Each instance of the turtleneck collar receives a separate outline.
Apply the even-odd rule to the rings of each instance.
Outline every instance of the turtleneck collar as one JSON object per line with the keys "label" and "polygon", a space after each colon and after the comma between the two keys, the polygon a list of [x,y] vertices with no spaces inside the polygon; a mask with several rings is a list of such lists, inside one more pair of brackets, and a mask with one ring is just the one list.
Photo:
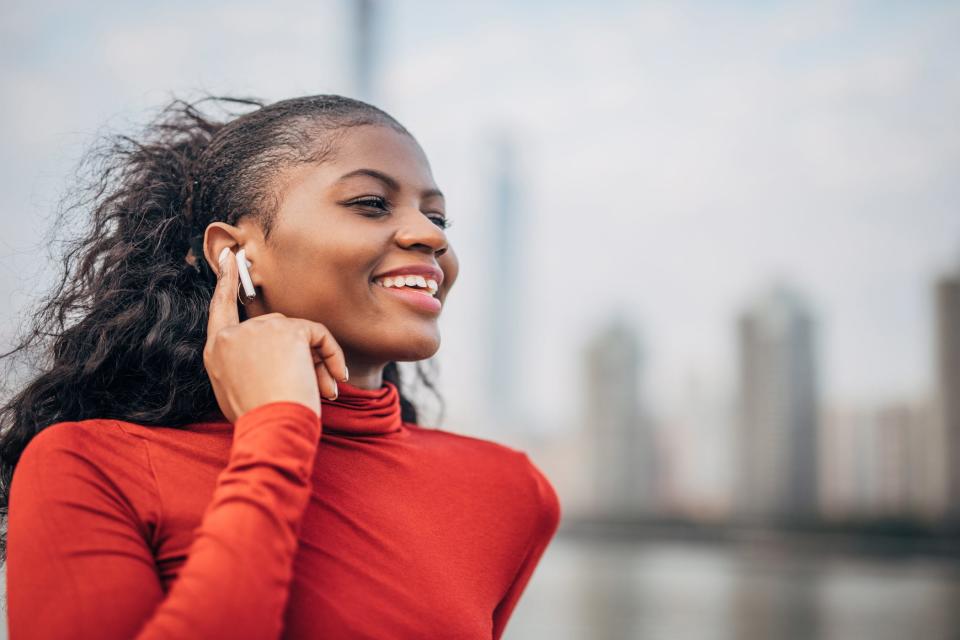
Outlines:
{"label": "turtleneck collar", "polygon": [[[338,398],[332,401],[321,397],[321,421],[323,434],[329,432],[350,436],[384,435],[403,431],[399,391],[392,382],[384,381],[379,389],[363,389],[345,382],[338,382]],[[195,428],[231,428],[231,423],[217,409],[209,420],[195,423]]]}
{"label": "turtleneck collar", "polygon": [[363,389],[345,382],[338,382],[338,396],[336,400],[321,399],[321,421],[323,432],[333,432],[351,435],[382,435],[402,431],[400,398],[398,389],[392,382],[384,381],[379,389]]}

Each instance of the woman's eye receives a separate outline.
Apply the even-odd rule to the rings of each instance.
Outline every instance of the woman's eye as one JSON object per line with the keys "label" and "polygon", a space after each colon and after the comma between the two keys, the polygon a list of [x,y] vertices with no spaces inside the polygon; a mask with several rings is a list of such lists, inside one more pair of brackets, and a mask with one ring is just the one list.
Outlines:
{"label": "woman's eye", "polygon": [[[367,197],[349,202],[349,206],[358,207],[364,209],[374,209],[378,212],[369,216],[372,217],[378,217],[388,212],[390,204],[386,199],[379,197]],[[453,224],[445,215],[441,214],[427,215],[435,225],[442,229],[447,229]]]}
{"label": "woman's eye", "polygon": [[435,215],[429,217],[439,228],[443,229],[447,229],[452,225],[452,221],[447,218],[443,215]]}
{"label": "woman's eye", "polygon": [[373,208],[382,211],[386,211],[388,207],[388,204],[384,198],[364,198],[362,199],[356,200],[351,203],[352,205],[367,208]]}
{"label": "woman's eye", "polygon": [[366,197],[350,202],[349,206],[359,209],[362,214],[366,217],[373,218],[381,218],[389,213],[389,203],[386,199],[379,197]]}

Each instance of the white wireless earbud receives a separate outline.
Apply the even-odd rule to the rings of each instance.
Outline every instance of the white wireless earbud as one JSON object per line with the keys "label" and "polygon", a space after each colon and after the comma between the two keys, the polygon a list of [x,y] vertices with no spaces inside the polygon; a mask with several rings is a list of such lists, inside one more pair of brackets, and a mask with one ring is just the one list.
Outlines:
{"label": "white wireless earbud", "polygon": [[240,249],[235,255],[236,260],[238,267],[239,276],[245,293],[248,298],[254,298],[256,293],[248,268],[252,263],[245,258],[245,249]]}

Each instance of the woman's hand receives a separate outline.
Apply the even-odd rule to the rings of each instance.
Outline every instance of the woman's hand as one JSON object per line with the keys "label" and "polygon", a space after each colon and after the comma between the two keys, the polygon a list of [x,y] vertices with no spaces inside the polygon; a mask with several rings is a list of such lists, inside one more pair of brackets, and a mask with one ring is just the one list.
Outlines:
{"label": "woman's hand", "polygon": [[221,254],[219,278],[211,300],[206,343],[203,354],[204,364],[220,408],[231,424],[249,410],[270,402],[281,401],[300,402],[321,415],[320,394],[332,399],[338,394],[335,378],[345,382],[347,374],[343,351],[324,325],[309,320],[287,317],[278,312],[255,317],[240,324],[236,298],[239,276],[235,257],[228,247]]}

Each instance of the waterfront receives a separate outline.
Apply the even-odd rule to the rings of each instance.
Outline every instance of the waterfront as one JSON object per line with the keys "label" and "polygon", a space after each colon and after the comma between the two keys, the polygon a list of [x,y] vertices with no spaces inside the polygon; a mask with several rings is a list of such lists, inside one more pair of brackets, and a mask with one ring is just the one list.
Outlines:
{"label": "waterfront", "polygon": [[540,564],[504,635],[504,640],[614,640],[627,639],[650,640],[900,640],[915,638],[927,640],[960,638],[960,558],[916,555],[891,556],[821,553],[814,548],[784,548],[773,541],[746,546],[705,541],[621,540],[564,535],[556,537]]}

